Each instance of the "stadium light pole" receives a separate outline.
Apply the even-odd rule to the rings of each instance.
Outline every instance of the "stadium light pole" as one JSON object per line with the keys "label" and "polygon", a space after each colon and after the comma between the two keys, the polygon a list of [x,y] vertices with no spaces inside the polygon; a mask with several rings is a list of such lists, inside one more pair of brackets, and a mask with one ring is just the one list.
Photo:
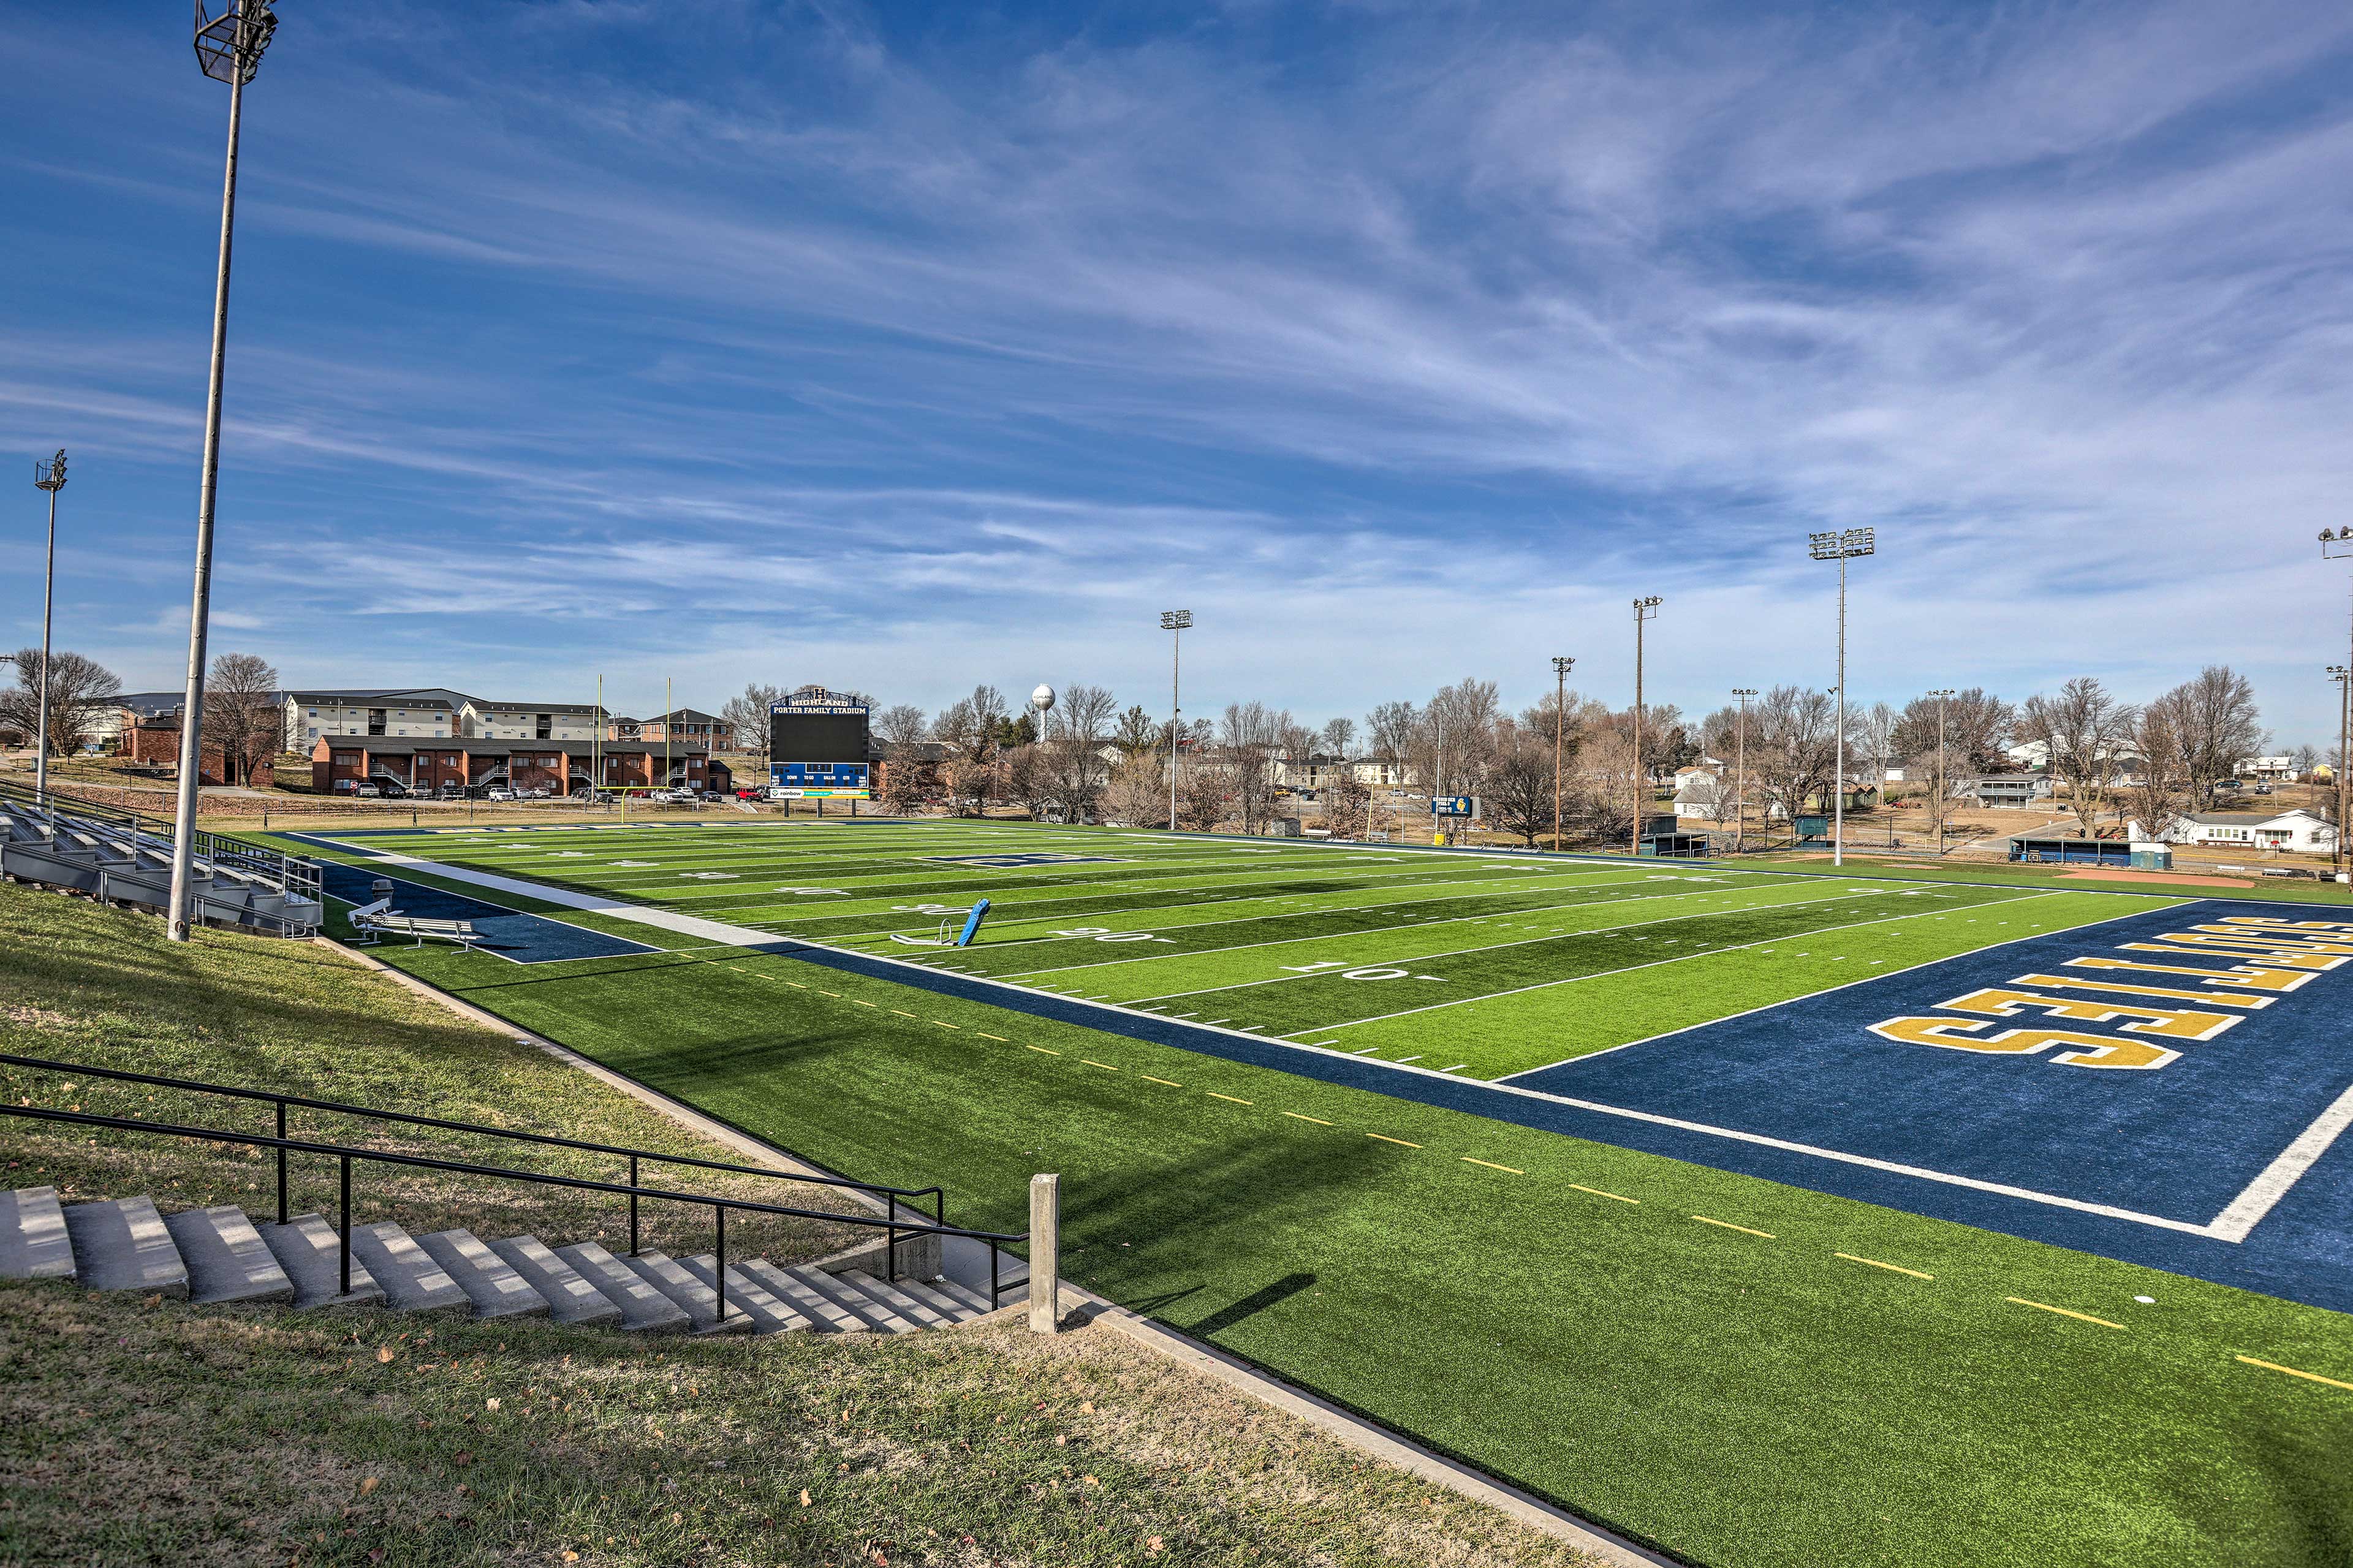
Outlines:
{"label": "stadium light pole", "polygon": [[1172,635],[1172,714],[1170,731],[1169,775],[1170,832],[1177,831],[1177,761],[1180,745],[1180,701],[1181,632],[1193,625],[1192,613],[1187,609],[1162,612],[1159,626]]}
{"label": "stadium light pole", "polygon": [[1554,849],[1556,854],[1561,849],[1563,828],[1563,767],[1565,728],[1565,679],[1576,661],[1573,656],[1555,656],[1552,660],[1556,678],[1556,717],[1555,821]]}
{"label": "stadium light pole", "polygon": [[1837,560],[1839,568],[1836,773],[1833,804],[1833,867],[1842,867],[1842,851],[1847,685],[1845,666],[1847,560],[1874,554],[1875,540],[1873,528],[1862,527],[1837,532],[1822,531],[1810,533],[1810,553],[1814,560]]}
{"label": "stadium light pole", "polygon": [[36,462],[36,486],[47,494],[47,531],[42,630],[42,648],[37,697],[36,786],[47,810],[47,784],[56,522],[58,493],[67,481],[66,454],[61,447],[52,460]]}
{"label": "stadium light pole", "polygon": [[1736,724],[1735,806],[1736,816],[1735,852],[1739,854],[1745,847],[1745,745],[1746,710],[1749,700],[1757,695],[1757,689],[1733,689],[1738,706]]}
{"label": "stadium light pole", "polygon": [[1633,818],[1630,835],[1630,851],[1638,857],[1647,780],[1642,749],[1644,624],[1656,616],[1662,598],[1656,595],[1632,600],[1632,612],[1636,633],[1635,697],[1633,715]]}
{"label": "stadium light pole", "polygon": [[253,79],[276,26],[271,0],[229,0],[218,17],[209,16],[203,0],[195,6],[194,48],[204,74],[230,85],[230,96],[195,568],[187,674],[183,710],[166,939],[183,943],[190,939],[194,842],[199,787],[211,571],[235,202],[243,89]]}
{"label": "stadium light pole", "polygon": [[[2338,669],[2336,676],[2340,684],[2340,744],[2333,773],[2337,795],[2336,865],[2340,877],[2353,868],[2353,846],[2348,843],[2348,763],[2353,762],[2348,752],[2348,741],[2353,741],[2353,677]],[[2324,559],[2353,558],[2353,526],[2342,526],[2333,532],[2324,529],[2318,535]],[[2348,637],[2353,638],[2353,612],[2349,612]]]}

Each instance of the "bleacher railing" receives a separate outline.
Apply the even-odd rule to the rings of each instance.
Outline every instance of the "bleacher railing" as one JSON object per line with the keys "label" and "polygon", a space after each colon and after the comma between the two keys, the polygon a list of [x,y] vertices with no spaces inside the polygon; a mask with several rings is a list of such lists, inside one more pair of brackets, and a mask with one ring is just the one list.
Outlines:
{"label": "bleacher railing", "polygon": [[[286,1224],[290,1214],[289,1154],[308,1153],[336,1157],[340,1163],[342,1282],[348,1295],[352,1162],[358,1160],[627,1195],[630,1256],[640,1251],[640,1199],[702,1205],[713,1211],[720,1317],[726,1317],[725,1225],[728,1211],[833,1221],[886,1232],[885,1277],[895,1283],[898,1250],[905,1239],[929,1237],[966,1238],[987,1244],[990,1254],[990,1305],[999,1304],[1002,1247],[1028,1241],[1027,1233],[997,1233],[945,1224],[943,1188],[911,1189],[672,1154],[164,1076],[0,1053],[0,1064],[274,1104],[275,1131],[266,1134],[37,1106],[0,1104],[0,1115],[276,1150],[276,1223]],[[628,1159],[628,1181],[611,1182],[390,1152],[289,1135],[287,1112],[290,1107],[521,1142],[609,1154]],[[859,1192],[881,1199],[881,1215],[820,1210],[644,1185],[639,1177],[644,1161]],[[932,1197],[934,1218],[929,1224],[897,1216],[897,1199]]]}

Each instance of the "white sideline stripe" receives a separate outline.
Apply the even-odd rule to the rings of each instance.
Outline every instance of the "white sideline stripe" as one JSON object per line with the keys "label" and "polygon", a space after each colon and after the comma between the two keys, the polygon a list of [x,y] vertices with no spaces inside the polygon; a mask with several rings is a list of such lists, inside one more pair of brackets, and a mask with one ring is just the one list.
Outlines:
{"label": "white sideline stripe", "polygon": [[[2200,1225],[2074,1198],[1815,1146],[1537,1090],[1502,1081],[1467,1080],[1429,1069],[1372,1057],[1357,1057],[1364,1064],[1460,1086],[1468,1082],[1486,1090],[1801,1153],[1842,1163],[2239,1244],[2263,1215],[2342,1131],[2342,1119],[2353,1118],[2353,1088],[2349,1089],[2215,1221]],[[707,938],[723,946],[757,947],[776,939],[717,922],[612,901],[407,856],[379,852],[375,858],[426,869],[452,879],[497,889],[553,903]],[[1221,1028],[1220,1033],[1260,1045],[1324,1054],[1320,1048],[1282,1038]],[[928,973],[924,966],[883,955],[851,952],[796,938],[818,950]],[[971,976],[972,983],[1018,993],[1032,990],[982,976]],[[1092,1005],[1148,1021],[1159,1016],[1113,1004]],[[2254,1193],[2277,1173],[2285,1176],[2267,1195]],[[2304,1153],[2303,1163],[2289,1172],[2290,1155]],[[2224,1229],[2225,1218],[2243,1223],[2244,1229]],[[2256,1209],[2251,1218],[2238,1212],[2244,1203]],[[1892,920],[1916,919],[1919,915],[1889,916]],[[2054,896],[2064,889],[2033,897]],[[1948,886],[1983,887],[1964,883]]]}
{"label": "white sideline stripe", "polygon": [[[2004,940],[1961,953],[1925,961],[1875,975],[1866,975],[1841,984],[1807,992],[1803,996],[1771,1003],[1580,1055],[1504,1076],[1494,1082],[1508,1083],[1562,1067],[1721,1024],[1788,1006],[1844,990],[1995,951],[2010,945],[2072,932],[2153,911],[2137,910],[2116,915]],[[2184,905],[2208,900],[2183,899]]]}
{"label": "white sideline stripe", "polygon": [[2209,1233],[2232,1243],[2242,1242],[2353,1121],[2353,1086],[2348,1086],[2331,1105],[2256,1176],[2209,1226]]}
{"label": "white sideline stripe", "polygon": [[[1564,933],[1568,935],[1586,936],[1694,919],[1704,919],[1715,914],[1746,912],[1751,909],[1773,910],[1803,907],[1815,903],[1835,901],[1840,899],[1873,896],[1879,889],[1866,888],[1834,893],[1817,898],[1794,899],[1783,903],[1755,905],[1736,905],[1728,910],[1670,915],[1650,920],[1627,921]],[[1447,959],[1524,945],[1534,945],[1552,942],[1555,935],[1549,933],[1536,937],[1517,939],[1508,942],[1390,959],[1366,959],[1356,963],[1354,967],[1392,967],[1440,962]],[[1134,1001],[1167,1000],[1218,993],[1268,984],[1331,977],[1333,971],[1322,971],[1314,973],[1288,974],[1247,982],[1169,994],[1151,994]],[[1212,957],[1238,949],[1216,949],[1198,953],[1163,955],[1127,961],[1141,963],[1173,961],[1180,958]],[[1341,933],[1332,936],[1293,940],[1301,941],[1336,942],[1347,940],[1350,935],[1361,937],[1389,934],[1406,930],[1426,930],[1430,928],[1398,926],[1385,931],[1360,933]],[[1312,1028],[1287,1032],[1293,1034],[1312,1032]],[[1495,995],[1512,994],[1515,993],[1507,991],[1490,994]],[[1038,973],[1051,973],[1059,972],[1049,970]],[[1729,897],[1736,896],[1736,891],[1724,895]],[[1465,1000],[1479,1000],[1484,998],[1466,998]],[[1408,1011],[1420,1011],[1428,1009],[1411,1009]],[[1257,945],[1284,945],[1281,944],[1252,944]],[[1810,936],[1814,933],[1810,931],[1803,934]],[[1677,897],[1693,895],[1670,895]]]}
{"label": "white sideline stripe", "polygon": [[[1460,998],[1372,1017],[1315,1026],[1311,1028],[1288,1032],[1294,1034],[1350,1027],[1444,1008],[1472,1005],[1504,997],[1655,967],[1711,957],[1765,945],[1768,942],[1804,939],[1871,925],[1926,918],[1943,911],[1924,910],[1916,911],[1809,931],[1793,937],[1788,935],[1762,939],[1749,943],[1730,945],[1622,967],[1470,997]],[[2005,903],[2062,895],[2059,891],[2026,895],[2021,899],[1989,901]],[[1767,908],[1801,907],[1798,905],[1774,905]],[[1829,900],[1803,900],[1802,903]]]}

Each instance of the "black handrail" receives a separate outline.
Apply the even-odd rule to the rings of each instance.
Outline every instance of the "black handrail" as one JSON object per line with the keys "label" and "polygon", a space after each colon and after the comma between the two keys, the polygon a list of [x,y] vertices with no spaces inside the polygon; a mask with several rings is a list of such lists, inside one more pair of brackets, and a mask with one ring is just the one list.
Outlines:
{"label": "black handrail", "polygon": [[[285,1110],[290,1105],[356,1117],[628,1157],[633,1187],[636,1184],[638,1162],[642,1159],[735,1173],[858,1190],[892,1198],[934,1196],[935,1223],[944,1224],[944,1189],[938,1184],[920,1189],[906,1189],[837,1177],[808,1175],[573,1139],[364,1107],[277,1092],[224,1086],[123,1069],[113,1069],[0,1052],[0,1064],[150,1085],[275,1104],[278,1109],[278,1136],[286,1137]],[[286,1223],[281,1160],[279,1223]]]}
{"label": "black handrail", "polygon": [[[865,1216],[606,1182],[336,1144],[43,1107],[0,1105],[0,1115],[280,1150],[281,1157],[288,1152],[332,1155],[341,1162],[339,1243],[342,1294],[350,1293],[350,1164],[353,1159],[626,1195],[635,1204],[639,1196],[711,1206],[722,1247],[726,1210],[835,1221],[887,1230],[886,1268],[890,1280],[895,1281],[895,1254],[901,1232],[986,1241],[991,1248],[992,1276],[991,1307],[997,1307],[997,1253],[1001,1246],[1029,1240],[1027,1233],[997,1233],[963,1227]],[[715,1275],[720,1321],[727,1317],[723,1267]]]}

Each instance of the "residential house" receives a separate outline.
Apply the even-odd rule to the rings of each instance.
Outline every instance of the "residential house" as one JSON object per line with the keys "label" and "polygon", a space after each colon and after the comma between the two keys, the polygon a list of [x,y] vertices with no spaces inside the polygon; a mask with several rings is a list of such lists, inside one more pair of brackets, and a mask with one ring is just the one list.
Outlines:
{"label": "residential house", "polygon": [[1978,805],[1990,808],[2031,808],[2052,796],[2052,786],[2047,775],[2038,773],[2005,773],[1958,778],[1953,781],[1952,794],[1956,798],[1975,801]]}
{"label": "residential house", "polygon": [[2316,813],[2299,807],[2278,813],[2247,812],[2189,813],[2176,817],[2160,838],[2167,843],[2231,848],[2324,854],[2335,850],[2337,830]]}

